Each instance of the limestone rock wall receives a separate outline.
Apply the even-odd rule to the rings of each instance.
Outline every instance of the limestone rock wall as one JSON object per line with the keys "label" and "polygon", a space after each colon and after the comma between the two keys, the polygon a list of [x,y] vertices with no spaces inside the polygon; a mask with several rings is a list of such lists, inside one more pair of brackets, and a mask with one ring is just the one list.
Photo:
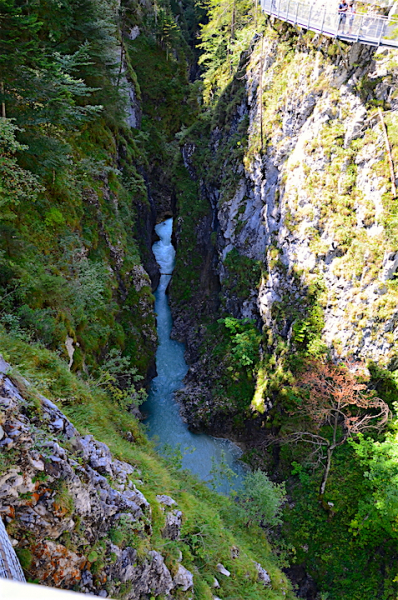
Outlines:
{"label": "limestone rock wall", "polygon": [[252,287],[244,300],[235,298],[233,313],[243,317],[260,318],[267,328],[290,339],[294,322],[307,317],[310,288],[316,284],[324,320],[323,339],[336,355],[376,360],[386,364],[395,357],[398,334],[398,292],[395,274],[397,269],[396,202],[393,198],[385,141],[380,120],[379,105],[387,127],[393,160],[398,158],[397,115],[398,103],[396,97],[398,77],[395,51],[375,50],[356,44],[345,47],[343,52],[324,39],[305,47],[270,37],[256,42],[248,61],[244,80],[245,92],[229,119],[226,130],[212,132],[212,148],[216,158],[223,143],[229,143],[239,126],[246,121],[245,152],[242,158],[228,158],[223,167],[235,176],[234,191],[214,181],[212,197],[217,199],[219,274],[222,286],[228,275],[225,264],[229,253],[235,249],[240,254],[261,263],[263,274],[258,288]]}
{"label": "limestone rock wall", "polygon": [[[0,513],[5,523],[12,542],[30,579],[49,586],[71,589],[102,597],[119,597],[131,600],[153,596],[189,598],[193,584],[193,575],[181,564],[174,576],[168,569],[161,554],[149,546],[145,552],[139,546],[150,536],[152,529],[152,507],[139,489],[140,474],[132,465],[115,459],[106,444],[97,441],[90,435],[82,436],[60,410],[47,398],[40,396],[40,409],[35,411],[22,389],[27,382],[18,385],[12,377],[7,375],[9,367],[3,360],[0,365],[0,408],[1,412],[0,447],[1,472],[0,477]],[[158,502],[166,513],[164,537],[178,541],[182,520],[182,512],[171,507],[176,504],[170,497],[158,496]],[[165,505],[164,497],[168,500],[169,506]]]}

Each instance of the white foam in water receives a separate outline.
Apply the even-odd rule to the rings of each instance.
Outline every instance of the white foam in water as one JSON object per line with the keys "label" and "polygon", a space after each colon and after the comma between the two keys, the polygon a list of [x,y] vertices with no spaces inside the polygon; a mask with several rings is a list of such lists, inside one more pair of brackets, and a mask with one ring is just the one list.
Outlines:
{"label": "white foam in water", "polygon": [[179,415],[179,407],[173,397],[174,392],[182,387],[188,368],[184,358],[184,345],[170,339],[172,320],[166,292],[174,266],[175,252],[171,239],[173,222],[170,218],[154,227],[160,239],[152,247],[161,272],[160,282],[155,294],[155,306],[159,343],[156,355],[157,376],[151,383],[148,399],[143,408],[148,415],[147,422],[149,437],[156,438],[160,448],[166,444],[175,447],[196,449],[183,457],[183,467],[188,469],[205,481],[210,480],[213,464],[221,465],[224,461],[237,476],[230,484],[226,478],[222,479],[217,490],[226,494],[231,488],[238,490],[247,468],[238,460],[242,451],[234,444],[228,440],[215,438],[204,434],[195,434],[190,431]]}
{"label": "white foam in water", "polygon": [[175,254],[175,249],[171,243],[171,239],[173,224],[173,220],[170,218],[156,226],[155,230],[160,239],[160,240],[154,243],[152,247],[156,260],[159,265],[161,274],[171,274],[174,268]]}

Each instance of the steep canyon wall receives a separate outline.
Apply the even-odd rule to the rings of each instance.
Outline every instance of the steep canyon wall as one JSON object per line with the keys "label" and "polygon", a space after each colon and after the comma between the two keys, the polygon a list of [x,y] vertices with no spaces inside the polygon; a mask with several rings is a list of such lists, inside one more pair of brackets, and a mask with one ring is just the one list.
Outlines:
{"label": "steep canyon wall", "polygon": [[[205,235],[212,239],[203,261],[208,280],[218,277],[221,293],[213,284],[212,309],[207,308],[211,294],[192,278],[192,288],[199,312],[253,319],[268,336],[268,348],[276,347],[279,339],[287,341],[292,352],[306,340],[309,354],[316,356],[328,350],[335,359],[371,360],[395,368],[397,329],[397,307],[395,205],[387,148],[380,113],[387,128],[393,162],[396,158],[396,106],[397,70],[395,52],[358,45],[346,46],[307,33],[304,37],[283,26],[276,32],[270,28],[255,40],[250,51],[243,56],[236,76],[220,97],[207,130],[209,145],[204,151],[201,131],[193,131],[182,153],[192,178],[199,182],[199,204],[209,217],[196,224],[198,253]],[[181,292],[177,282],[172,291],[176,315],[176,335],[191,340],[196,349],[203,338],[195,324],[195,316],[180,303]],[[180,232],[189,217],[180,215]],[[191,372],[192,380],[198,379],[195,366]],[[182,252],[185,243],[181,233]],[[185,397],[190,404],[189,391]]]}

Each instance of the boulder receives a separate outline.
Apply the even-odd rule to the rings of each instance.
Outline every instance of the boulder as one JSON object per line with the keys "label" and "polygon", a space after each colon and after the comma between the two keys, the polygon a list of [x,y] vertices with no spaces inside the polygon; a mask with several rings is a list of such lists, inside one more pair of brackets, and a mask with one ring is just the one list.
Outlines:
{"label": "boulder", "polygon": [[138,562],[136,550],[127,546],[122,553],[112,570],[112,579],[119,580],[123,583],[132,582],[132,589],[129,596],[130,600],[138,600],[143,596],[147,595],[158,596],[163,595],[167,596],[174,587],[174,583],[170,573],[165,564],[162,555],[156,551],[150,551],[145,560],[141,563]]}
{"label": "boulder", "polygon": [[182,512],[177,510],[172,511],[167,513],[166,518],[166,523],[164,528],[162,532],[162,536],[171,540],[179,540],[180,536],[182,521]]}
{"label": "boulder", "polygon": [[193,587],[193,576],[191,572],[181,565],[179,565],[178,571],[174,578],[174,583],[176,587],[180,587],[183,591],[187,591],[188,589]]}
{"label": "boulder", "polygon": [[51,541],[45,540],[36,545],[33,549],[33,557],[32,564],[30,568],[30,577],[40,580],[41,583],[53,587],[70,587],[79,582],[82,576],[82,570],[86,562],[86,558],[71,551],[62,545]]}
{"label": "boulder", "polygon": [[216,567],[217,571],[221,574],[222,574],[227,577],[230,577],[231,573],[220,563],[218,563]]}
{"label": "boulder", "polygon": [[262,583],[266,587],[267,587],[271,585],[271,579],[269,575],[265,569],[258,563],[254,562],[258,575],[258,581]]}
{"label": "boulder", "polygon": [[159,503],[166,506],[171,507],[177,503],[170,497],[166,495],[157,495],[156,498]]}

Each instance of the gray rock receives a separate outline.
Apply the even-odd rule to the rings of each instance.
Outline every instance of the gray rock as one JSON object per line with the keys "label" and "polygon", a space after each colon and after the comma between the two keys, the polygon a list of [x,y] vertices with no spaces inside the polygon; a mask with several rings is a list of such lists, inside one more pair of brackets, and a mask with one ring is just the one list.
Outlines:
{"label": "gray rock", "polygon": [[181,565],[179,565],[178,571],[174,578],[174,582],[175,586],[182,588],[182,591],[186,591],[193,586],[193,576],[191,572]]}
{"label": "gray rock", "polygon": [[271,585],[271,579],[267,572],[259,563],[255,562],[254,562],[258,575],[258,581],[262,583],[263,583],[263,585],[267,587]]}
{"label": "gray rock", "polygon": [[64,420],[61,418],[56,418],[51,424],[51,428],[56,431],[63,430],[64,426]]}
{"label": "gray rock", "polygon": [[182,521],[182,512],[177,510],[172,511],[167,513],[166,518],[166,523],[164,528],[162,532],[162,536],[171,540],[179,540],[180,536]]}
{"label": "gray rock", "polygon": [[150,509],[150,506],[144,495],[133,485],[131,489],[128,490],[123,493],[123,497],[124,497],[132,501],[137,505],[143,510],[148,509]]}
{"label": "gray rock", "polygon": [[11,369],[11,367],[3,358],[1,354],[0,356],[0,373],[4,375],[5,374]]}
{"label": "gray rock", "polygon": [[144,416],[138,407],[134,405],[132,405],[129,409],[129,411],[136,419],[140,421],[144,420]]}
{"label": "gray rock", "polygon": [[9,438],[11,437],[5,437],[0,443],[0,447],[4,447],[8,449],[8,450],[12,448],[15,445],[13,439]]}
{"label": "gray rock", "polygon": [[91,572],[87,570],[83,570],[85,571],[82,571],[81,579],[81,583],[85,586],[91,586],[93,582],[93,578]]}
{"label": "gray rock", "polygon": [[220,563],[218,563],[216,567],[217,571],[221,574],[222,574],[227,577],[230,577],[231,573]]}
{"label": "gray rock", "polygon": [[128,35],[130,40],[135,40],[140,34],[140,30],[138,26],[136,25],[132,27]]}
{"label": "gray rock", "polygon": [[[121,518],[123,527],[129,524],[151,534],[151,507],[142,493],[129,478],[140,473],[132,465],[114,459],[107,445],[97,441],[91,436],[80,436],[77,430],[51,401],[41,395],[43,414],[39,419],[35,414],[29,418],[19,410],[27,404],[12,381],[5,377],[2,383],[1,407],[4,419],[0,444],[4,449],[17,443],[19,455],[18,464],[0,476],[0,499],[1,513],[8,515],[11,509],[16,512],[18,528],[14,533],[15,545],[28,531],[36,540],[56,540],[65,532],[76,532],[77,518],[81,522],[78,533],[82,545],[93,545],[99,538],[106,539],[106,559],[100,573],[112,582],[112,596],[118,594],[121,583],[132,582],[132,590],[129,594],[129,600],[138,600],[143,597],[156,596],[169,597],[170,592],[177,584],[180,589],[190,589],[190,573],[181,567],[175,584],[161,554],[153,551],[143,560],[139,560],[135,549],[129,548],[121,549],[110,542],[107,534],[112,526],[117,529]],[[86,557],[71,553],[62,544],[46,541],[43,553],[39,550],[33,566],[34,576],[41,580],[45,575],[48,585],[57,585],[59,581],[69,582],[85,593],[105,597],[108,592],[99,589],[89,570],[82,570]],[[169,510],[175,503],[169,496],[159,496],[167,513],[169,533],[174,539],[178,536],[182,515],[179,510]],[[63,490],[61,502],[53,486],[55,479],[62,481]],[[67,438],[72,441],[64,449],[55,437],[62,432],[62,442]],[[47,475],[45,482],[38,478],[33,482],[36,475],[44,471]],[[36,492],[28,504],[23,494]],[[34,445],[35,435],[39,436],[39,444]],[[102,473],[113,477],[109,481]],[[62,580],[64,570],[68,579]]]}
{"label": "gray rock", "polygon": [[170,497],[166,495],[157,495],[156,498],[159,503],[166,506],[171,507],[177,503]]}
{"label": "gray rock", "polygon": [[128,547],[123,552],[116,565],[115,571],[120,581],[125,582],[134,578],[135,578],[137,570],[137,553],[135,549]]}
{"label": "gray rock", "polygon": [[385,254],[382,266],[382,271],[380,275],[380,280],[385,283],[387,280],[392,279],[397,270],[398,266],[398,253],[390,252]]}

